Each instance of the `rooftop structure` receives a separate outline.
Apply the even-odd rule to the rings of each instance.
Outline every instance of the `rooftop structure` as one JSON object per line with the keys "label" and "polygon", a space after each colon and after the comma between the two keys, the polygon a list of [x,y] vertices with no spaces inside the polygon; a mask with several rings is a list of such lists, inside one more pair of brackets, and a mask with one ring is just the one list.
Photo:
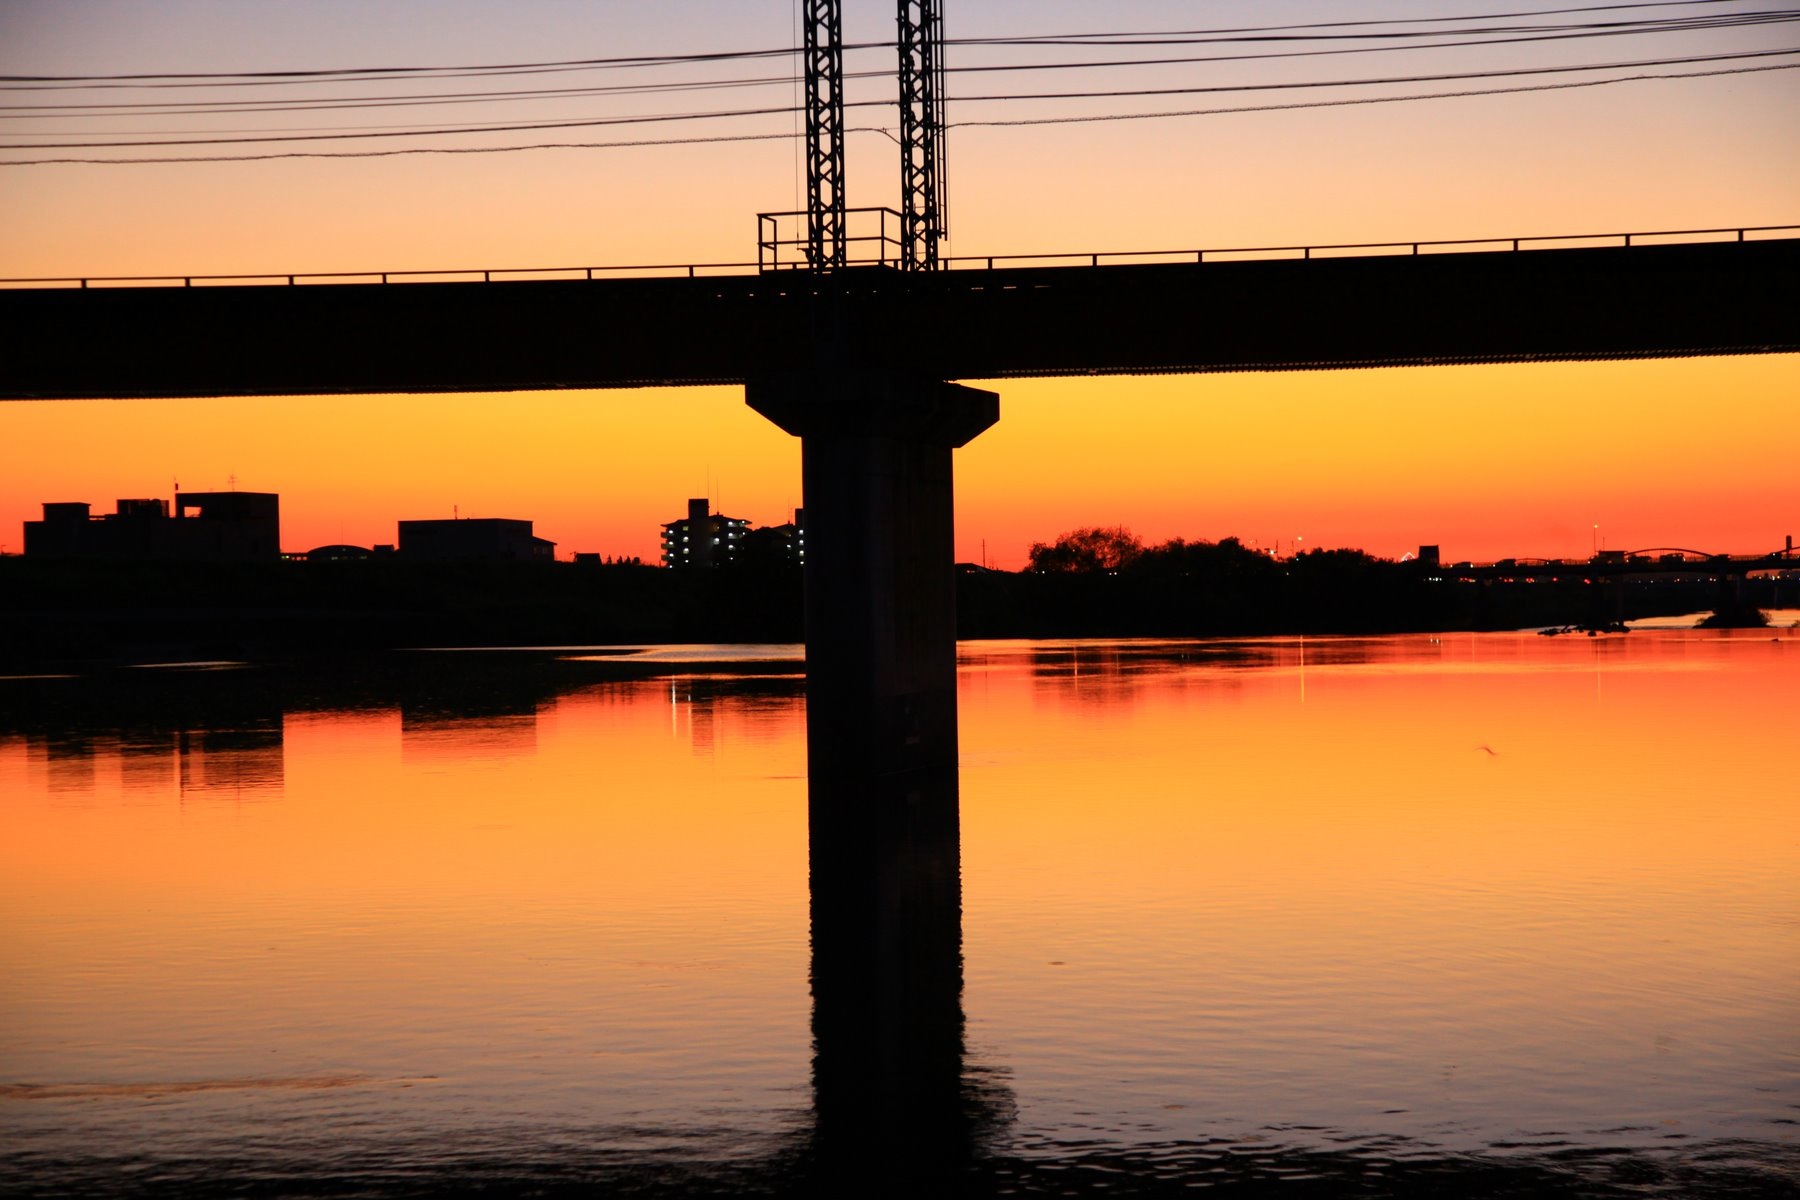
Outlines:
{"label": "rooftop structure", "polygon": [[276,561],[280,558],[279,495],[270,492],[177,492],[173,502],[155,498],[118,499],[112,514],[93,515],[89,502],[45,502],[43,520],[24,523],[25,554],[40,559],[123,561],[222,562]]}
{"label": "rooftop structure", "polygon": [[498,518],[398,521],[398,557],[408,561],[441,562],[512,561],[517,562],[552,562],[554,557],[555,542],[534,536],[532,521]]}
{"label": "rooftop structure", "polygon": [[757,527],[748,531],[739,541],[741,560],[757,564],[784,563],[804,564],[806,557],[805,509],[795,509],[793,521],[779,525]]}

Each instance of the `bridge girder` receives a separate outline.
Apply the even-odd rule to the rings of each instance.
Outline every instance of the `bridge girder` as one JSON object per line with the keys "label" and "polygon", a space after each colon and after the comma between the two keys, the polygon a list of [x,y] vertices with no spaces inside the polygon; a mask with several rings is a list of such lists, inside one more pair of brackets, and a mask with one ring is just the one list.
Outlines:
{"label": "bridge girder", "polygon": [[[1605,359],[1800,352],[1800,238],[1749,242],[1220,263],[899,272],[878,270],[719,277],[497,282],[0,290],[0,324],[9,341],[0,363],[0,398],[50,398],[488,391],[733,383],[810,368],[818,297],[830,295],[841,318],[844,363],[950,380]],[[931,327],[928,339],[896,338],[896,328]]]}

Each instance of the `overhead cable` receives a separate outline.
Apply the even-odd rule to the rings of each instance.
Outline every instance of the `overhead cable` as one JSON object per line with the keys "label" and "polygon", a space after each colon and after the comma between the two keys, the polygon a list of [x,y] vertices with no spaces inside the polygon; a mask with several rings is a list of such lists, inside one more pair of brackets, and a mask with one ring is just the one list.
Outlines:
{"label": "overhead cable", "polygon": [[1800,53],[1798,46],[1779,49],[1734,52],[1627,61],[1601,64],[1570,64],[1554,66],[1510,68],[1477,71],[1335,80],[1315,80],[1193,87],[1095,90],[1072,92],[1012,93],[955,97],[958,104],[975,102],[1101,98],[1284,90],[1425,83],[1673,65],[1772,57]]}
{"label": "overhead cable", "polygon": [[[88,104],[0,105],[0,115],[8,119],[71,119],[109,113],[172,116],[189,114],[232,115],[263,112],[303,112],[366,108],[409,107],[614,95],[658,94],[731,88],[793,85],[791,75],[714,80],[625,84],[561,88],[414,94],[397,96],[369,95],[300,99],[205,101],[144,101]],[[1659,26],[1599,31],[1537,32],[1520,36],[1311,50],[1289,50],[1235,54],[950,66],[945,71],[956,74],[983,74],[1098,69],[1244,61],[1458,48],[1682,31]],[[891,78],[891,71],[846,72],[845,79]],[[1800,21],[1800,10],[1789,10],[1780,18],[1783,23]]]}
{"label": "overhead cable", "polygon": [[[1185,31],[1191,34],[1260,33],[1292,30],[1367,27],[1390,25],[1449,23],[1472,20],[1498,20],[1537,16],[1562,15],[1606,11],[1697,7],[1736,2],[1738,0],[1662,0],[1648,3],[1625,3],[1449,16],[1390,18],[1367,18],[1344,21],[1295,23],[1266,26],[1227,27],[1218,29]],[[1112,36],[1137,36],[1114,31],[1103,32],[1039,35],[1044,38],[1092,38]],[[952,39],[956,44],[984,44],[985,39]]]}
{"label": "overhead cable", "polygon": [[[343,80],[400,80],[410,78],[459,78],[585,70],[630,68],[794,56],[799,49],[787,47],[671,55],[624,56],[495,64],[335,68],[279,71],[128,73],[84,75],[0,75],[0,90],[64,90],[94,88],[164,88],[284,86]],[[1699,7],[1736,0],[1664,0],[1660,3],[1628,3],[1553,9],[1503,11],[1448,17],[1375,19],[1177,31],[1166,36],[1204,36],[1268,33],[1296,30],[1450,23],[1473,20],[1504,20],[1524,17],[1633,9]],[[1091,33],[1087,34],[1044,34],[1030,37],[946,39],[946,45],[985,45],[1138,36],[1165,36],[1158,34]],[[844,51],[894,50],[893,41],[845,44]]]}
{"label": "overhead cable", "polygon": [[1347,98],[1331,100],[1300,101],[1292,103],[1137,113],[1117,113],[1035,118],[973,120],[950,122],[950,128],[1006,127],[1097,123],[1322,108],[1522,93],[1595,87],[1621,83],[1655,80],[1686,79],[1800,69],[1800,63],[1787,63],[1689,72],[1647,73],[1594,80],[1571,81],[1497,88],[1460,90],[1452,92]]}
{"label": "overhead cable", "polygon": [[444,72],[501,73],[575,67],[637,67],[775,57],[795,53],[790,49],[778,49],[561,60],[542,62],[449,66],[374,67],[232,72],[180,72],[83,75],[0,75],[0,83],[98,83],[152,81],[180,81],[183,86],[205,81],[236,81],[273,80],[293,82],[314,82],[325,79],[429,76]]}
{"label": "overhead cable", "polygon": [[[1639,81],[1687,79],[1800,69],[1800,62],[1685,72],[1648,73],[1608,78],[1446,92],[1300,101],[1288,103],[1154,112],[1094,114],[1054,117],[950,121],[948,128],[1003,127],[1133,121],[1435,100],[1596,87]],[[793,133],[765,133],[606,142],[565,142],[475,147],[406,147],[366,151],[277,151],[256,154],[166,157],[97,158],[65,157],[0,161],[0,167],[72,164],[103,165],[145,165],[182,163],[264,161],[278,159],[388,157],[419,154],[470,154],[507,153],[548,149],[600,149],[793,139]],[[878,133],[893,140],[893,131],[872,127],[849,127],[845,133]]]}
{"label": "overhead cable", "polygon": [[[1800,53],[1800,46],[1779,49],[1684,56],[1659,59],[1339,80],[1314,80],[1176,88],[1117,89],[1040,93],[1013,93],[957,97],[956,104],[1214,94],[1345,87],[1385,86],[1614,70],[1775,57]],[[0,150],[109,149],[194,145],[213,145],[455,135],[459,134],[532,132],[563,128],[578,128],[791,115],[792,105],[760,108],[604,117],[577,120],[525,122],[464,127],[429,127],[398,133],[367,130],[308,134],[253,134],[246,136],[18,144],[0,143]],[[846,108],[887,107],[890,100],[846,101]]]}
{"label": "overhead cable", "polygon": [[[985,46],[1033,47],[1093,46],[1098,47],[1216,44],[1363,41],[1379,40],[1396,41],[1444,36],[1444,31],[1417,29],[1376,32],[1285,34],[1280,33],[1219,35],[1200,31],[1176,31],[1079,36],[1059,35],[983,39],[978,43]],[[1796,9],[1782,9],[1732,15],[1610,22],[1593,22],[1534,25],[1497,25],[1469,27],[1454,32],[1471,35],[1543,32],[1563,30],[1585,31],[1597,36],[1634,32],[1677,32],[1754,27],[1793,19]]]}

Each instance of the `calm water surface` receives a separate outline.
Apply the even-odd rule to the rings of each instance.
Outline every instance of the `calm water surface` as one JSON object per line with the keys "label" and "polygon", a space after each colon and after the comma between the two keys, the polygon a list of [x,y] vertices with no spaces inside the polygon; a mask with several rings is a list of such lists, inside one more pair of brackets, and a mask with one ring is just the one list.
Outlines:
{"label": "calm water surface", "polygon": [[[1179,643],[965,643],[962,649],[962,1076],[946,1179],[970,1194],[1280,1192],[1284,1195],[1796,1195],[1800,1174],[1800,634],[1655,630],[1590,640],[1509,634]],[[609,1187],[642,1194],[824,1190],[817,1167],[808,895],[804,699],[793,650],[669,647],[623,653],[448,654],[305,672],[228,664],[143,669],[99,679],[0,679],[0,1186],[7,1193],[425,1194],[463,1187],[505,1194]],[[868,1181],[905,1177],[910,1161],[863,1162]]]}

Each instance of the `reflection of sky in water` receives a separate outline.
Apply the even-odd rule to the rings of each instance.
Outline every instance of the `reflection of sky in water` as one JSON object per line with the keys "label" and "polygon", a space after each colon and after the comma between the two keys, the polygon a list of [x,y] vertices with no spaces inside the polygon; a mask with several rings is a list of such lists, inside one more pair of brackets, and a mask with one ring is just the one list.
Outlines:
{"label": "reflection of sky in water", "polygon": [[[1005,1177],[1102,1151],[1201,1178],[1204,1155],[1326,1153],[1391,1166],[1459,1151],[1515,1160],[1635,1152],[1667,1165],[1714,1152],[1794,1172],[1800,1074],[1800,819],[1789,786],[1800,677],[1792,634],[1671,632],[1590,639],[1510,635],[1121,643],[967,643],[961,648],[963,915],[969,1067],[1002,1084],[1010,1117],[998,1135]],[[598,661],[550,686],[514,679],[338,708],[324,703],[225,728],[121,727],[0,735],[0,907],[7,915],[0,1124],[11,1144],[85,1155],[109,1145],[304,1163],[321,1152],[417,1166],[460,1153],[756,1160],[805,1124],[811,1103],[804,704],[795,679],[711,674],[609,678]],[[682,648],[670,661],[721,663],[720,647]],[[257,794],[258,806],[182,803],[188,798]]]}

